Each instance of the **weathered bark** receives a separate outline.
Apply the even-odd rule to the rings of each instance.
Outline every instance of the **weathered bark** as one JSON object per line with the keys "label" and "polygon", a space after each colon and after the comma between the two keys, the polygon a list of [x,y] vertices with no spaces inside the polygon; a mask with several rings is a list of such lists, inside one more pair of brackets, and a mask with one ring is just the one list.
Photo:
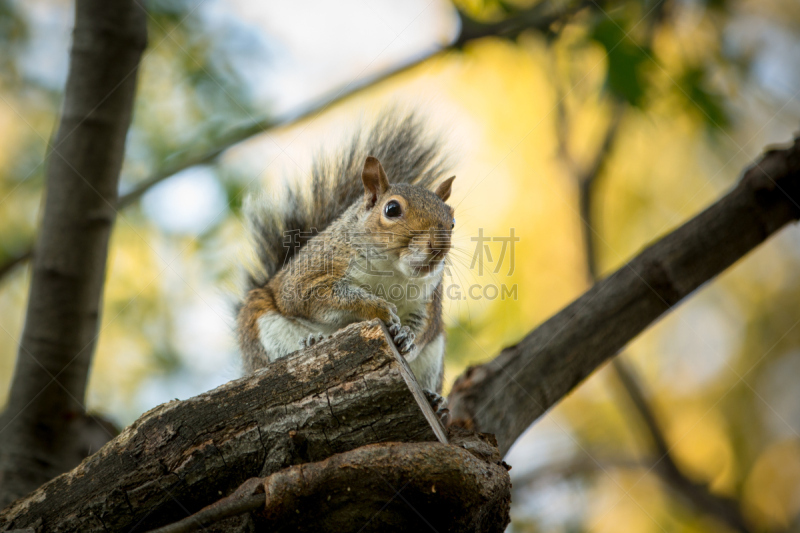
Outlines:
{"label": "weathered bark", "polygon": [[754,166],[747,170],[739,184],[729,193],[691,220],[650,247],[529,334],[517,344],[504,349],[495,360],[468,369],[455,383],[450,396],[450,410],[455,424],[496,435],[501,452],[505,453],[519,436],[541,415],[650,324],[701,285],[728,267],[788,223],[800,218],[800,141],[798,137],[790,147],[769,152]]}
{"label": "weathered bark", "polygon": [[248,478],[266,476],[292,465],[317,461],[370,443],[430,441],[447,442],[446,435],[406,363],[386,337],[385,329],[379,321],[352,325],[326,341],[278,361],[250,376],[234,381],[186,401],[173,401],[150,411],[71,472],[59,476],[0,512],[0,530],[35,526],[38,533],[62,531],[143,531],[177,521],[230,493]]}
{"label": "weathered bark", "polygon": [[146,44],[146,15],[135,1],[77,0],[76,21],[62,116],[54,144],[50,147],[43,218],[36,247],[25,326],[20,345],[8,405],[0,423],[3,429],[0,444],[0,507],[73,466],[70,443],[77,440],[76,428],[82,425],[84,392],[97,334],[109,236],[114,220],[118,180],[135,92],[138,62]]}

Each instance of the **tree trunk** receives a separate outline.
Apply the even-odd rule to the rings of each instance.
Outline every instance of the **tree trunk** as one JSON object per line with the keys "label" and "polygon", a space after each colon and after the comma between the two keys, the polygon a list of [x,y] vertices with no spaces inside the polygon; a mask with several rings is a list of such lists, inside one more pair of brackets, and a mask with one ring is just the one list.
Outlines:
{"label": "tree trunk", "polygon": [[453,424],[496,435],[501,452],[505,454],[514,442],[533,422],[644,329],[693,291],[728,267],[785,225],[800,218],[800,137],[788,148],[767,152],[758,164],[747,170],[737,187],[704,211],[644,251],[529,334],[517,344],[504,349],[494,360],[468,369],[455,383],[449,399]]}
{"label": "tree trunk", "polygon": [[[397,352],[379,321],[351,325],[328,340],[278,361],[248,377],[236,380],[189,400],[169,402],[150,411],[77,468],[50,481],[31,494],[0,512],[0,531],[35,526],[38,533],[61,531],[143,531],[177,521],[230,493],[250,477],[267,476],[292,465],[313,462],[372,443],[436,441],[447,443],[446,435],[404,359]],[[354,484],[350,499],[359,500],[364,494],[364,487]],[[364,477],[364,482],[374,482],[374,477]],[[383,465],[388,471],[394,462]]]}
{"label": "tree trunk", "polygon": [[67,84],[61,120],[55,140],[49,150],[43,218],[34,255],[33,270],[25,325],[19,350],[8,405],[0,421],[0,508],[75,465],[73,444],[80,440],[77,429],[85,425],[84,397],[89,367],[96,342],[105,274],[108,240],[115,216],[118,180],[135,92],[138,64],[146,43],[146,12],[134,1],[78,0]]}

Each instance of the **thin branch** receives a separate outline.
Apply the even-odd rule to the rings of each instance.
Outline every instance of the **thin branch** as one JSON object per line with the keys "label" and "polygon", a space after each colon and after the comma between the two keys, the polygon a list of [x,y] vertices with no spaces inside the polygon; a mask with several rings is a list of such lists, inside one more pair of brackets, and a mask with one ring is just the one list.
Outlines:
{"label": "thin branch", "polygon": [[627,398],[632,404],[646,427],[654,448],[655,456],[659,458],[660,468],[683,477],[672,456],[664,434],[659,425],[652,409],[648,403],[639,380],[635,377],[634,370],[617,358],[613,362],[617,377],[625,390]]}
{"label": "thin branch", "polygon": [[415,67],[448,49],[419,56],[409,61],[395,66],[377,75],[352,82],[300,109],[279,117],[266,117],[247,122],[241,125],[233,127],[212,148],[188,155],[177,153],[167,159],[175,161],[166,164],[151,176],[141,182],[133,189],[120,197],[118,207],[123,208],[135,202],[151,188],[166,179],[182,171],[195,166],[213,163],[222,154],[230,148],[253,137],[279,127],[284,127],[297,122],[320,115],[329,108],[355,96],[381,82]]}
{"label": "thin branch", "polygon": [[741,503],[736,499],[714,494],[706,484],[692,481],[678,466],[675,462],[660,426],[651,407],[646,399],[639,381],[635,376],[632,368],[619,358],[615,358],[612,363],[617,376],[622,384],[627,397],[644,423],[652,440],[655,453],[652,469],[666,483],[691,507],[706,514],[717,518],[737,531],[746,532],[750,531],[744,519],[741,509]]}
{"label": "thin branch", "polygon": [[461,25],[460,33],[451,44],[427,52],[375,75],[351,82],[304,107],[280,117],[266,117],[248,122],[233,128],[213,147],[207,150],[187,156],[157,172],[134,189],[120,198],[119,206],[124,207],[135,201],[152,186],[177,173],[193,166],[210,163],[231,147],[255,136],[277,127],[282,127],[319,115],[329,108],[357,95],[390,78],[410,70],[428,60],[454,50],[461,48],[468,42],[491,36],[501,36],[507,38],[515,38],[521,31],[533,29],[546,32],[554,22],[564,19],[594,3],[584,0],[571,7],[556,9],[548,9],[549,2],[543,2],[532,8],[522,10],[497,23],[484,23],[474,20],[461,11],[457,10]]}
{"label": "thin branch", "polygon": [[[739,531],[748,531],[741,510],[741,504],[736,500],[716,495],[710,491],[707,485],[694,482],[682,472],[675,462],[663,432],[651,407],[647,401],[643,388],[634,371],[622,357],[612,359],[611,366],[619,380],[626,397],[634,408],[644,424],[652,441],[657,459],[653,461],[652,468],[666,483],[692,507],[703,513],[713,516]],[[579,211],[584,230],[583,235],[588,278],[592,284],[597,283],[598,273],[596,251],[596,230],[593,226],[593,207],[597,182],[614,141],[626,106],[622,102],[616,102],[612,117],[603,140],[592,162],[584,172],[576,176],[579,189]],[[561,127],[559,152],[567,165],[574,172],[579,172],[577,163],[570,159],[566,145],[566,128]]]}
{"label": "thin branch", "polygon": [[540,2],[530,8],[517,11],[511,15],[498,22],[488,23],[478,21],[470,17],[461,10],[457,11],[461,25],[461,32],[450,48],[461,48],[470,41],[491,36],[515,39],[524,31],[531,29],[536,29],[540,31],[549,31],[553,24],[588,7],[597,7],[596,3],[589,0],[582,0],[571,5],[567,4],[553,7],[553,2]]}
{"label": "thin branch", "polygon": [[[603,140],[592,162],[584,172],[576,177],[579,191],[579,213],[584,228],[583,235],[587,268],[587,274],[591,283],[595,283],[599,276],[597,261],[595,230],[592,224],[594,217],[592,201],[599,176],[615,141],[626,106],[623,102],[615,101],[613,105],[612,116]],[[571,167],[576,169],[576,164],[572,163]],[[567,153],[565,148],[562,153]]]}
{"label": "thin branch", "polygon": [[27,250],[8,259],[4,263],[0,264],[0,279],[4,278],[8,274],[15,269],[16,266],[28,261],[32,256],[32,248],[28,248]]}
{"label": "thin branch", "polygon": [[151,531],[151,533],[188,533],[206,528],[219,521],[244,514],[264,507],[266,503],[266,493],[261,493],[242,498],[225,498],[182,520]]}
{"label": "thin branch", "polygon": [[581,458],[561,463],[547,465],[527,474],[513,478],[514,493],[555,478],[567,479],[577,476],[603,474],[610,469],[619,469],[655,471],[666,488],[686,505],[693,508],[698,507],[715,517],[727,516],[724,522],[737,531],[749,531],[741,518],[737,502],[729,498],[711,495],[704,485],[694,484],[684,478],[665,475],[657,459],[641,460],[620,458],[608,459]]}
{"label": "thin branch", "polygon": [[[379,74],[349,83],[304,107],[279,117],[262,117],[230,128],[228,132],[216,141],[215,146],[196,152],[186,151],[173,154],[149,177],[141,181],[130,191],[119,197],[117,208],[122,209],[134,203],[155,185],[186,169],[199,165],[210,164],[231,147],[272,129],[285,126],[319,115],[331,107],[357,95],[390,78],[410,70],[428,60],[461,48],[469,42],[491,36],[513,38],[525,30],[547,31],[554,23],[564,19],[593,4],[588,1],[581,1],[573,6],[547,10],[547,2],[543,2],[532,8],[522,10],[497,23],[484,23],[474,20],[461,11],[457,11],[461,24],[460,33],[452,43],[394,66]],[[0,265],[0,280],[33,255],[33,243],[24,252]]]}

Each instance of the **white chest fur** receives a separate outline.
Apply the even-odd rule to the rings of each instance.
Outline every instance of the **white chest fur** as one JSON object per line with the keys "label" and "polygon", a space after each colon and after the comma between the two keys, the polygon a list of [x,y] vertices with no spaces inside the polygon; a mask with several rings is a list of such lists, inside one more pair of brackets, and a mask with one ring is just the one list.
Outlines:
{"label": "white chest fur", "polygon": [[424,316],[427,304],[431,299],[437,287],[441,282],[442,268],[438,268],[426,276],[414,277],[407,274],[402,262],[371,262],[369,269],[357,264],[352,265],[348,272],[349,277],[353,280],[355,284],[367,290],[371,293],[397,306],[398,314],[403,322],[411,314]]}

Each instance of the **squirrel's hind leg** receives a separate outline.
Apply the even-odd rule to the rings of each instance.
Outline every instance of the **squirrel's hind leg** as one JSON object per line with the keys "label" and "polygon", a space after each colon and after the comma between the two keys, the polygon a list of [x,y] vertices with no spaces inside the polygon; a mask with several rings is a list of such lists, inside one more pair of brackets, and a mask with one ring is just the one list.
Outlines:
{"label": "squirrel's hind leg", "polygon": [[409,365],[417,380],[422,388],[435,392],[440,393],[442,389],[442,383],[445,343],[445,339],[444,334],[439,334],[430,342],[420,347],[418,355],[409,361]]}
{"label": "squirrel's hind leg", "polygon": [[275,311],[265,313],[258,319],[259,333],[259,338],[271,362],[288,355],[303,347],[312,345],[324,338],[324,334],[305,323],[293,317],[287,317]]}
{"label": "squirrel's hind leg", "polygon": [[427,389],[423,389],[423,392],[432,408],[444,426],[448,426],[450,419],[450,414],[447,399],[443,397],[438,393]]}
{"label": "squirrel's hind leg", "polygon": [[322,333],[311,333],[305,338],[299,339],[299,344],[300,348],[304,348],[312,346],[320,342],[326,338],[326,335]]}
{"label": "squirrel's hind leg", "polygon": [[408,362],[410,367],[434,411],[445,426],[448,424],[450,417],[447,400],[441,396],[443,375],[443,365],[445,345],[445,335],[441,333],[430,342],[422,347],[417,357]]}

